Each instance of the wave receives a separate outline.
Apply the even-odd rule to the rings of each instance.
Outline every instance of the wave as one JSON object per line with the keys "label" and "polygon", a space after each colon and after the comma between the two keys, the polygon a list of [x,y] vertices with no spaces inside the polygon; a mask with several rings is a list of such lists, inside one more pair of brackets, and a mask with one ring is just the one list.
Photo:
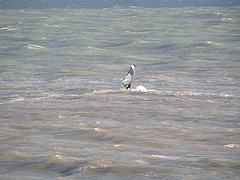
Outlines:
{"label": "wave", "polygon": [[232,22],[232,18],[222,18],[221,21],[224,22]]}
{"label": "wave", "polygon": [[[0,102],[0,104],[13,103],[30,102],[43,101],[53,99],[64,97],[66,96],[64,94],[52,93],[44,93],[42,94],[34,94],[36,95],[31,97],[29,96],[24,96],[11,98],[7,100]],[[71,96],[71,97],[74,95],[68,95],[68,97]]]}
{"label": "wave", "polygon": [[30,96],[18,96],[10,98],[3,100],[0,104],[12,103],[31,102],[43,101],[47,101],[55,99],[66,101],[67,100],[75,100],[79,99],[83,97],[88,98],[95,97],[99,97],[104,96],[102,97],[111,96],[113,99],[124,96],[127,94],[144,96],[148,96],[165,97],[171,97],[180,98],[187,99],[185,98],[195,99],[199,99],[206,98],[207,101],[210,101],[210,99],[219,98],[229,98],[234,97],[234,95],[223,92],[216,93],[212,92],[189,91],[188,90],[184,91],[170,90],[162,89],[164,90],[156,89],[148,89],[142,85],[140,85],[135,87],[130,90],[126,90],[125,88],[119,89],[103,89],[97,90],[83,89],[79,89],[75,91],[64,93],[66,92],[43,92]]}
{"label": "wave", "polygon": [[24,48],[31,50],[46,50],[47,48],[43,46],[34,44],[30,44],[28,45]]}
{"label": "wave", "polygon": [[212,97],[234,97],[234,95],[225,93],[226,92],[213,93],[215,92],[207,92],[189,91],[190,90],[182,91],[165,90],[153,89],[148,89],[142,85],[138,85],[140,86],[136,86],[136,88],[132,88],[131,90],[127,90],[124,88],[123,88],[119,90],[109,89],[99,90],[95,90],[89,93],[85,93],[84,96],[87,95],[99,95],[124,93],[126,92],[129,93],[140,93],[153,94],[162,96],[166,96],[181,97],[193,97],[197,98],[197,97],[201,98]]}
{"label": "wave", "polygon": [[173,160],[177,160],[181,158],[174,156],[157,155],[151,155],[150,158],[155,158],[164,159]]}
{"label": "wave", "polygon": [[228,145],[224,145],[224,147],[233,148],[240,148],[240,144],[226,144]]}
{"label": "wave", "polygon": [[3,27],[1,28],[0,29],[0,30],[9,31],[17,31],[19,29],[7,27]]}
{"label": "wave", "polygon": [[204,42],[205,45],[209,45],[216,46],[214,45],[220,46],[222,44],[211,42],[212,41],[208,41]]}

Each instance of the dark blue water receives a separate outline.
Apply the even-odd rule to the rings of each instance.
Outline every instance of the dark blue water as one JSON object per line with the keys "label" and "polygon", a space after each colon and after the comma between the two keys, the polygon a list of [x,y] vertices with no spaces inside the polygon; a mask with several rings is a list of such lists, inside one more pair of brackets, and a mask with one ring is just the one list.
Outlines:
{"label": "dark blue water", "polygon": [[42,8],[107,8],[115,6],[128,7],[132,6],[141,7],[151,8],[170,7],[176,7],[199,6],[214,6],[218,7],[220,6],[224,7],[229,6],[239,6],[240,2],[237,0],[220,0],[222,1],[216,0],[160,0],[130,0],[132,1],[126,0],[31,0],[33,1],[25,0],[16,1],[14,0],[10,0],[6,1],[2,0],[0,2],[0,8],[5,9],[10,9],[35,8],[37,9]]}

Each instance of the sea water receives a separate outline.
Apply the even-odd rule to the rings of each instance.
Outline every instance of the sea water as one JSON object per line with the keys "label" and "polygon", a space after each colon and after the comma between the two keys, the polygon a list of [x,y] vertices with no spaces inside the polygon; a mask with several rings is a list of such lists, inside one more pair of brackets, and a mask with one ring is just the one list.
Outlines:
{"label": "sea water", "polygon": [[[128,6],[119,5],[100,8],[31,8],[16,9],[1,8],[0,13],[0,166],[0,179],[153,179],[240,179],[240,22],[240,6],[215,6],[164,6],[160,7]],[[125,90],[121,82],[132,63],[137,64],[136,75],[131,91]]]}

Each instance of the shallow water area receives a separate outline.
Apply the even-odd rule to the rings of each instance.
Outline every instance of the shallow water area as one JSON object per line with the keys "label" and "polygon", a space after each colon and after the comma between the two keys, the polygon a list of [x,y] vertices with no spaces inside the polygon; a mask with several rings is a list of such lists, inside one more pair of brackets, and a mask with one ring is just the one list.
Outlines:
{"label": "shallow water area", "polygon": [[[240,158],[240,116],[239,109],[240,79],[239,6],[219,6],[187,6],[154,8],[138,6],[116,6],[104,8],[88,8],[70,9],[66,8],[50,9],[0,9],[0,124],[0,179],[177,179],[240,179]],[[121,82],[129,67],[133,63],[137,65],[136,75],[131,91],[124,89]]]}

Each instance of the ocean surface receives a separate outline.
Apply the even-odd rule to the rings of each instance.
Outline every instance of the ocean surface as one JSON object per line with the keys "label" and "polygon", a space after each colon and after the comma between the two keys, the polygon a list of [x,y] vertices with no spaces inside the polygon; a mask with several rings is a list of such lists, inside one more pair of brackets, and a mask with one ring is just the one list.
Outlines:
{"label": "ocean surface", "polygon": [[[240,179],[240,6],[166,6],[161,7],[125,6],[118,5],[102,8],[0,8],[0,180],[14,179],[26,180],[41,179],[84,179],[125,180],[162,179],[166,180],[219,179]],[[136,75],[131,91],[125,90],[121,82],[132,63],[136,64]],[[140,85],[148,89],[143,91],[139,90]]]}

